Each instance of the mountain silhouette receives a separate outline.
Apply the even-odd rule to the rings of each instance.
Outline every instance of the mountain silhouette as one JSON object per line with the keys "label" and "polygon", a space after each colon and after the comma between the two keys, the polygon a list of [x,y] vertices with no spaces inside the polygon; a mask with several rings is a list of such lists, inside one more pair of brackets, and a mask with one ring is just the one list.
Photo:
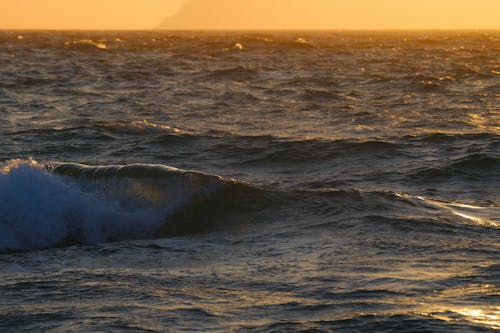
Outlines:
{"label": "mountain silhouette", "polygon": [[324,0],[309,0],[306,7],[303,0],[196,0],[190,0],[185,4],[175,16],[167,18],[161,25],[160,28],[165,29],[205,29],[207,28],[216,30],[225,29],[292,29],[297,27],[306,28],[311,27],[311,18],[314,18],[315,10],[314,3],[319,4]]}
{"label": "mountain silhouette", "polygon": [[462,29],[493,28],[497,26],[500,16],[496,10],[497,0],[475,0],[475,6],[470,6],[470,0],[310,0],[188,0],[175,16],[167,18],[159,27],[160,29],[175,30],[229,30],[233,29],[244,30],[330,29]]}

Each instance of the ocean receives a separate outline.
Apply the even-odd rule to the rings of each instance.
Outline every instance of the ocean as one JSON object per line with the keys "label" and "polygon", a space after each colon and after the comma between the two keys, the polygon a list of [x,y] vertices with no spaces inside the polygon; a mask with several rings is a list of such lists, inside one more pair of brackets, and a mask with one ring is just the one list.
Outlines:
{"label": "ocean", "polygon": [[500,330],[500,31],[314,32],[0,31],[0,332],[486,332]]}

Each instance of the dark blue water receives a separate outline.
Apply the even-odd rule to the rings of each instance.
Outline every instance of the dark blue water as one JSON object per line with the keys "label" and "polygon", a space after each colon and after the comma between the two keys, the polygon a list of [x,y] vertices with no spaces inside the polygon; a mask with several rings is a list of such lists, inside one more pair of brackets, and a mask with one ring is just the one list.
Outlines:
{"label": "dark blue water", "polygon": [[4,32],[0,32],[0,332],[132,331],[137,332],[195,331],[486,332],[500,329],[500,232],[500,32],[299,33],[35,32]]}

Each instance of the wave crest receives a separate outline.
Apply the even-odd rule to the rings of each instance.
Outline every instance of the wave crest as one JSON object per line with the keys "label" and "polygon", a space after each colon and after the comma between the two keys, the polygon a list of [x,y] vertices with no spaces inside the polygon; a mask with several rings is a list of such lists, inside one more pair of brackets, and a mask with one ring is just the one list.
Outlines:
{"label": "wave crest", "polygon": [[125,122],[121,123],[101,124],[100,127],[101,127],[115,133],[122,134],[132,134],[136,135],[155,134],[180,135],[186,133],[179,129],[171,126],[159,124],[145,120],[141,120],[139,121]]}
{"label": "wave crest", "polygon": [[107,49],[107,46],[104,40],[96,41],[94,41],[90,39],[79,39],[81,40],[77,40],[69,41],[65,42],[65,46],[68,47],[75,49],[80,49],[95,48],[103,50]]}
{"label": "wave crest", "polygon": [[0,252],[27,250],[74,244],[91,244],[115,240],[155,237],[169,222],[169,218],[181,213],[183,208],[203,201],[236,185],[235,181],[191,171],[185,171],[161,165],[140,165],[91,167],[84,165],[68,163],[41,163],[31,160],[11,160],[0,166]]}

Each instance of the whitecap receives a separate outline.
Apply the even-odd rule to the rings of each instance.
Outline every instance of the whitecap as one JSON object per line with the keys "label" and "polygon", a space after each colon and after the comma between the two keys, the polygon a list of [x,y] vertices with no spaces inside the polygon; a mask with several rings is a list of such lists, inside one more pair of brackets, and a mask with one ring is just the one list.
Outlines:
{"label": "whitecap", "polygon": [[177,135],[184,134],[184,132],[177,128],[171,126],[159,124],[145,120],[139,120],[130,122],[120,123],[102,124],[101,127],[102,127],[116,133],[129,134],[139,135],[154,134],[160,134]]}

